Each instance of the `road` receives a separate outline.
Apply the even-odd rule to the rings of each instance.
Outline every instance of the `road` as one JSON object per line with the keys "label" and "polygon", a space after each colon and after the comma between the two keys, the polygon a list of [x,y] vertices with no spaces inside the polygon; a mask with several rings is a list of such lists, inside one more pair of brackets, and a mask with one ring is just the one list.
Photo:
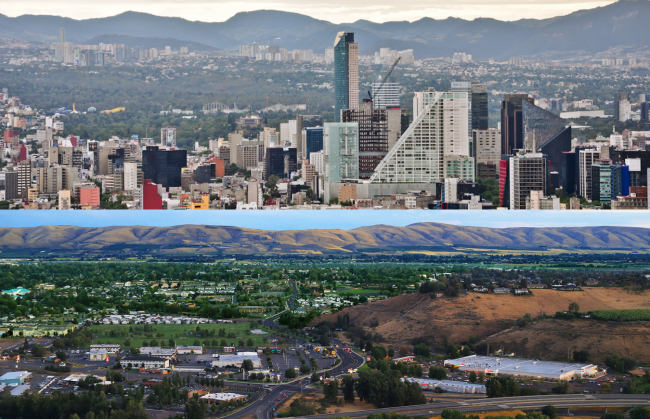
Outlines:
{"label": "road", "polygon": [[[394,412],[410,416],[426,414],[438,415],[445,409],[454,409],[466,413],[505,410],[523,409],[527,410],[540,409],[548,405],[563,408],[592,407],[604,407],[623,406],[627,407],[638,406],[650,406],[650,395],[604,394],[572,394],[570,395],[553,395],[513,397],[490,399],[483,399],[469,398],[464,401],[435,403],[431,404],[368,410],[355,412],[348,412],[344,415],[354,418],[365,417],[371,414]],[[338,417],[342,414],[311,415],[310,418],[321,419]]]}
{"label": "road", "polygon": [[[272,416],[273,408],[279,405],[282,401],[286,401],[293,394],[301,392],[310,382],[310,378],[292,381],[292,382],[269,387],[269,392],[242,410],[231,415],[225,416],[231,419],[238,419],[249,415],[254,414],[257,419],[268,419]],[[349,353],[340,349],[337,353],[341,359],[341,363],[337,366],[327,371],[331,377],[348,374],[348,370],[358,368],[364,363],[364,358],[353,352]],[[338,341],[333,341],[333,345],[343,345]],[[324,376],[326,372],[319,372],[319,376]]]}

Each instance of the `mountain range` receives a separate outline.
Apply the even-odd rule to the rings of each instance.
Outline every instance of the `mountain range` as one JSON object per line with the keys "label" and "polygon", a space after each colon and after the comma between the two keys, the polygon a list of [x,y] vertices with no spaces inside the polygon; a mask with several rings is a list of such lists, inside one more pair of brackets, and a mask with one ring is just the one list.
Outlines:
{"label": "mountain range", "polygon": [[616,47],[624,47],[629,50],[646,49],[650,31],[647,20],[650,15],[650,0],[621,0],[607,6],[578,11],[567,15],[542,20],[526,19],[515,21],[503,21],[487,18],[468,20],[453,18],[441,19],[423,18],[414,22],[402,21],[376,23],[364,20],[343,24],[335,24],[300,14],[269,10],[239,13],[224,22],[202,22],[135,12],[127,12],[111,17],[81,20],[45,15],[24,15],[13,18],[0,14],[0,36],[35,41],[56,42],[59,27],[65,28],[68,42],[82,43],[102,35],[125,35],[135,37],[170,39],[193,42],[218,49],[233,50],[240,44],[278,45],[288,49],[310,49],[322,54],[325,48],[332,46],[337,32],[342,31],[354,32],[362,54],[371,54],[384,47],[395,49],[414,49],[416,58],[450,56],[455,52],[466,52],[479,59],[507,59],[514,56],[532,57],[537,56],[556,57],[579,53],[595,54]]}
{"label": "mountain range", "polygon": [[479,253],[485,250],[555,250],[568,251],[573,250],[614,251],[618,250],[649,252],[650,248],[650,229],[625,227],[504,228],[500,229],[450,225],[435,223],[418,223],[403,227],[378,225],[347,230],[335,229],[294,230],[274,231],[225,226],[185,225],[170,227],[123,226],[101,227],[52,226],[25,228],[0,228],[0,251],[4,254],[36,254],[40,252],[79,253],[129,252],[134,255],[155,254],[346,254],[377,252],[425,251],[434,253],[456,251],[459,247]]}

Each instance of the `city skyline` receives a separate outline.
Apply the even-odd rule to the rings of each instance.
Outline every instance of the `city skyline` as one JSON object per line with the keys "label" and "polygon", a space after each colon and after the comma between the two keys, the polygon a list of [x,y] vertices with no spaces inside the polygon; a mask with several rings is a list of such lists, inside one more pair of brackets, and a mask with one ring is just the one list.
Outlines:
{"label": "city skyline", "polygon": [[315,1],[301,2],[294,0],[286,0],[282,2],[263,0],[252,2],[214,2],[203,0],[195,0],[188,2],[181,2],[174,0],[159,2],[148,0],[104,2],[90,6],[78,0],[66,0],[67,7],[62,9],[59,3],[53,3],[42,0],[28,0],[18,3],[3,2],[3,14],[12,17],[24,15],[52,15],[75,19],[88,19],[112,16],[131,11],[140,12],[205,22],[222,22],[241,12],[248,12],[260,10],[277,10],[302,14],[337,24],[346,23],[363,20],[379,23],[394,21],[416,21],[426,17],[436,19],[457,18],[471,20],[482,18],[488,18],[506,21],[513,21],[523,19],[546,19],[566,15],[577,11],[606,6],[615,1],[566,0],[535,0],[526,4],[522,4],[508,0],[466,0],[459,2],[444,0],[432,4],[425,1],[407,4],[399,3],[394,0],[383,0],[371,2],[357,2],[352,4],[338,0],[327,4]]}

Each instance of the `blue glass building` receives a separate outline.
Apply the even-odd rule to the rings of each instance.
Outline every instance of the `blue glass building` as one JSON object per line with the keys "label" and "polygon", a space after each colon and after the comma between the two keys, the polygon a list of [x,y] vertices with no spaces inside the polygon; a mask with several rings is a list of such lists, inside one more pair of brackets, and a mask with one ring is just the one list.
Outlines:
{"label": "blue glass building", "polygon": [[323,127],[316,127],[312,128],[305,128],[306,136],[306,158],[309,158],[311,152],[317,152],[323,150]]}

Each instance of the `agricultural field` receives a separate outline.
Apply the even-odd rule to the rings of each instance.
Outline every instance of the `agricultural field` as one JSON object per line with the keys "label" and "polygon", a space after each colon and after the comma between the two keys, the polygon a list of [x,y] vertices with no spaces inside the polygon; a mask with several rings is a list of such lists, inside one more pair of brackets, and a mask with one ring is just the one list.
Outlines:
{"label": "agricultural field", "polygon": [[[142,346],[151,346],[172,347],[171,340],[177,345],[193,345],[197,342],[204,346],[214,348],[229,345],[249,347],[262,346],[267,345],[268,330],[263,328],[261,323],[253,322],[243,322],[228,324],[207,324],[197,325],[193,324],[173,325],[147,325],[147,331],[143,325],[101,325],[89,327],[93,332],[93,344],[120,344],[125,349],[133,347],[138,348]],[[257,329],[264,330],[266,334],[259,335],[250,332]]]}
{"label": "agricultural field", "polygon": [[595,319],[609,321],[623,322],[636,321],[650,321],[650,309],[622,309],[618,310],[596,310],[590,311],[590,315]]}

